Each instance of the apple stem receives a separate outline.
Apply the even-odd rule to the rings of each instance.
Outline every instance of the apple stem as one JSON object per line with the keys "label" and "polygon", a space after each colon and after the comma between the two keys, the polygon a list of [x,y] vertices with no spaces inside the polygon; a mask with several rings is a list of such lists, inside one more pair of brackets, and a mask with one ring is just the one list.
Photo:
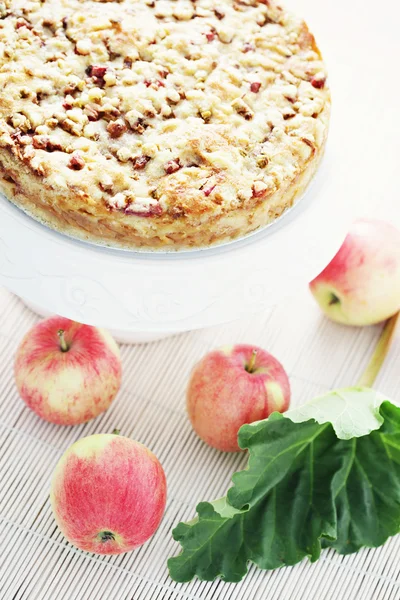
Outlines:
{"label": "apple stem", "polygon": [[120,430],[118,429],[114,429],[112,433],[112,435],[120,435]]}
{"label": "apple stem", "polygon": [[252,356],[249,363],[246,368],[246,369],[248,373],[253,373],[254,368],[257,355],[257,350],[254,349],[252,353]]}
{"label": "apple stem", "polygon": [[60,347],[62,351],[63,352],[67,352],[69,349],[69,347],[65,339],[64,332],[65,334],[64,330],[60,329],[59,331],[58,329],[58,335],[60,343]]}
{"label": "apple stem", "polygon": [[387,320],[387,321],[383,329],[373,354],[364,373],[359,380],[358,385],[364,387],[372,387],[376,379],[388,353],[395,335],[396,327],[399,321],[400,311]]}

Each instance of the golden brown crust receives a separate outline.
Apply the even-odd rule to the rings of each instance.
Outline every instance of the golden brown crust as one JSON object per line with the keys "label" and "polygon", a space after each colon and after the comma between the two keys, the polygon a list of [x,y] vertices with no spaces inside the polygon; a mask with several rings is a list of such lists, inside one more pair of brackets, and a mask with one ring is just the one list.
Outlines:
{"label": "golden brown crust", "polygon": [[[119,246],[170,248],[203,246],[232,239],[273,221],[302,194],[322,155],[328,130],[330,97],[320,53],[306,25],[270,1],[246,0],[149,1],[127,0],[112,2],[65,0],[30,1],[10,0],[0,4],[0,40],[5,48],[0,64],[0,157],[5,177],[2,186],[11,200],[52,227],[71,234]],[[137,24],[148,23],[145,33]]]}

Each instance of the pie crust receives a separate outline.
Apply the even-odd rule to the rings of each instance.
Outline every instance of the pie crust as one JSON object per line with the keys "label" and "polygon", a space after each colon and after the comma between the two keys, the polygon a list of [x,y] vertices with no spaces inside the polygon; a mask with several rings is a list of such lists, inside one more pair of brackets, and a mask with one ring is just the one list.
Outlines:
{"label": "pie crust", "polygon": [[302,195],[316,171],[324,149],[329,126],[330,96],[325,68],[314,38],[303,21],[269,0],[7,0],[0,2],[0,165],[2,172],[1,189],[11,201],[52,228],[71,235],[117,247],[163,249],[202,247],[229,241],[273,222]]}

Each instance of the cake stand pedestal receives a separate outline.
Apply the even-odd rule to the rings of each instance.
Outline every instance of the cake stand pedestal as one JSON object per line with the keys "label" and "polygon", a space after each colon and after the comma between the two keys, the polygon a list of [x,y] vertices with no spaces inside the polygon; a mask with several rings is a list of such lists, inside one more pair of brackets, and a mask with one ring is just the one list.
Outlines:
{"label": "cake stand pedestal", "polygon": [[306,285],[330,260],[340,245],[353,216],[345,200],[332,196],[329,151],[315,181],[305,197],[301,200],[276,223],[243,239],[215,248],[178,252],[136,252],[106,248],[75,240],[48,229],[25,214],[4,198],[0,196],[0,283],[20,297],[36,312],[43,315],[55,313],[85,323],[110,329],[120,341],[141,343],[181,332],[225,323],[249,314],[259,312],[289,296],[294,297],[297,290]]}
{"label": "cake stand pedestal", "polygon": [[[120,330],[112,330],[109,332],[113,335],[114,339],[120,343],[133,344],[144,344],[163,339],[175,334],[171,332],[132,332]],[[45,307],[37,305],[23,298],[20,298],[25,305],[33,312],[43,318],[50,317],[53,313]]]}

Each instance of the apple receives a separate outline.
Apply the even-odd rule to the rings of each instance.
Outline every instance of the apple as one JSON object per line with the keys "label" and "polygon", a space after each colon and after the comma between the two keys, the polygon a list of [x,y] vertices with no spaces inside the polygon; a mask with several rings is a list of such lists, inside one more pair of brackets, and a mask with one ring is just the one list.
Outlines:
{"label": "apple", "polygon": [[334,321],[349,325],[362,326],[375,324],[387,319],[400,310],[400,231],[390,224],[382,221],[364,219],[354,223],[337,254],[325,269],[309,284],[312,294],[325,314]]}
{"label": "apple", "polygon": [[290,385],[286,372],[277,359],[263,349],[248,345],[238,345],[209,352],[195,367],[191,375],[187,391],[187,407],[189,418],[194,429],[201,439],[211,446],[222,451],[234,452],[240,450],[237,439],[238,431],[242,425],[267,418],[274,411],[284,412],[288,408],[290,400]]}
{"label": "apple", "polygon": [[146,542],[156,531],[164,514],[166,502],[166,479],[162,466],[154,454],[143,445],[129,438],[114,434],[96,434],[79,440],[68,449],[57,464],[52,480],[50,497],[55,520],[68,541],[80,549],[99,554],[118,554],[130,551]]}
{"label": "apple", "polygon": [[106,331],[78,323],[62,317],[54,316],[39,322],[27,333],[18,349],[15,362],[15,374],[16,384],[21,397],[34,412],[47,421],[62,425],[74,425],[83,423],[97,416],[108,408],[118,392],[121,381],[121,361],[118,347],[113,339]]}

